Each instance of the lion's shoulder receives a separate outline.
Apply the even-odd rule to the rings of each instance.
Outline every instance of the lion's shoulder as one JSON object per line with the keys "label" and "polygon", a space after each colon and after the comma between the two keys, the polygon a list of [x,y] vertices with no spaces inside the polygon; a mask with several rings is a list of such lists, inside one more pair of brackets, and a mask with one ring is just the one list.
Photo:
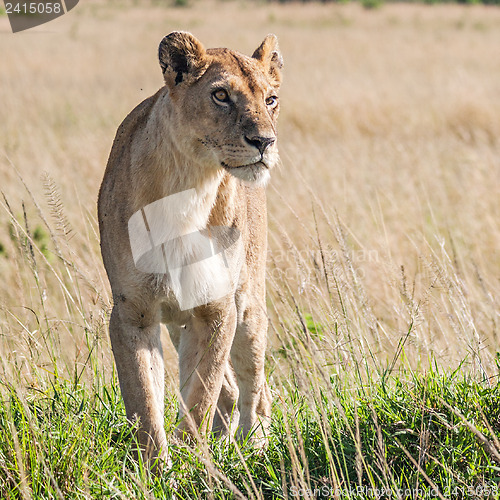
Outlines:
{"label": "lion's shoulder", "polygon": [[164,86],[153,95],[147,98],[140,103],[127,115],[118,128],[115,137],[110,157],[110,163],[114,158],[114,153],[122,153],[123,147],[130,144],[130,140],[136,131],[145,127],[145,125],[149,118],[152,109],[158,100],[163,97],[167,90]]}

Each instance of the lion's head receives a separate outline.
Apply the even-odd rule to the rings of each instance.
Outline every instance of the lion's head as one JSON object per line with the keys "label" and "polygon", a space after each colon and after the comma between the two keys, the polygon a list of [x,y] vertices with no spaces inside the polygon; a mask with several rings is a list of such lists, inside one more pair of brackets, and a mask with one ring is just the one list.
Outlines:
{"label": "lion's head", "polygon": [[269,170],[275,166],[279,160],[276,139],[276,122],[279,110],[278,92],[281,81],[281,71],[283,64],[276,37],[272,35],[267,36],[251,57],[226,49],[206,49],[192,34],[184,32],[173,32],[163,38],[159,47],[159,60],[172,105],[172,111],[168,119],[169,132],[175,138],[175,142],[180,151],[200,164],[200,168],[223,168],[236,177],[248,182],[265,183],[269,177]]}

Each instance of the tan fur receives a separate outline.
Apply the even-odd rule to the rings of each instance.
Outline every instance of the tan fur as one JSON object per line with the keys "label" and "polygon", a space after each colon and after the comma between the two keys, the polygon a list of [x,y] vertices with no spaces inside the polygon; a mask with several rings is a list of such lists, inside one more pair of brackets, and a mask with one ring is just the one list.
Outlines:
{"label": "tan fur", "polygon": [[[206,49],[189,33],[175,32],[163,38],[158,54],[166,86],[140,104],[128,115],[118,129],[99,194],[98,209],[102,255],[113,293],[114,305],[110,321],[110,336],[128,419],[138,422],[140,444],[147,460],[166,459],[166,437],[163,424],[164,398],[164,369],[160,336],[160,322],[166,324],[179,356],[181,415],[179,433],[195,435],[210,429],[223,434],[236,424],[242,437],[253,431],[256,437],[263,435],[270,416],[270,395],[264,373],[267,321],[265,302],[265,267],[267,236],[266,204],[264,188],[269,172],[278,162],[275,127],[279,106],[276,95],[281,81],[282,61],[275,36],[268,36],[251,58],[227,49]],[[132,215],[155,201],[190,189],[189,206],[179,208],[179,214],[166,214],[163,223],[173,227],[172,231],[183,235],[214,226],[236,228],[240,233],[240,240],[227,255],[233,288],[223,298],[183,311],[172,291],[168,276],[138,270],[134,263],[127,225]],[[201,265],[199,279],[208,279],[211,270]],[[217,99],[225,96],[226,91],[229,103]]]}

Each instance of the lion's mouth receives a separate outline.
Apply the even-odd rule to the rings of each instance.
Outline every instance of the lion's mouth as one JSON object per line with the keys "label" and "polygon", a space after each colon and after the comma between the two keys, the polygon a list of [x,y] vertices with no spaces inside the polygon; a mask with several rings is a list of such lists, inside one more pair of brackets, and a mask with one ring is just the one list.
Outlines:
{"label": "lion's mouth", "polygon": [[249,164],[232,166],[222,162],[221,165],[230,175],[241,180],[241,181],[255,185],[265,186],[270,178],[270,166],[262,160]]}
{"label": "lion's mouth", "polygon": [[230,171],[233,170],[244,169],[254,167],[259,168],[263,168],[268,169],[269,167],[261,160],[254,163],[249,164],[232,166],[225,163],[226,162],[221,162],[221,165],[226,169]]}

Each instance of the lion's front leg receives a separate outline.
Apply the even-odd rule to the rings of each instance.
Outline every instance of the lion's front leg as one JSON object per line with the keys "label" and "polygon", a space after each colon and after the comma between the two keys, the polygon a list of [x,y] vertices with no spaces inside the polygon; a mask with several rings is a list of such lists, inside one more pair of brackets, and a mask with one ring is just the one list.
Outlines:
{"label": "lion's front leg", "polygon": [[271,394],[265,376],[264,368],[267,339],[267,317],[264,310],[257,303],[245,311],[245,320],[238,324],[231,352],[231,358],[236,374],[240,391],[239,402],[240,417],[239,438],[245,438],[250,432],[254,442],[261,441],[269,425],[271,416]]}
{"label": "lion's front leg", "polygon": [[186,328],[181,335],[178,352],[179,356],[179,370],[181,401],[180,406],[181,421],[178,430],[181,436],[186,432],[190,435],[196,436],[200,430],[203,435],[211,429],[219,397],[223,383],[231,346],[234,336],[236,324],[236,310],[233,304],[227,304],[223,307],[217,307],[212,304],[195,309],[194,317],[186,324]]}
{"label": "lion's front leg", "polygon": [[158,458],[163,462],[168,462],[164,424],[164,368],[159,323],[143,326],[136,326],[126,319],[127,315],[120,311],[120,306],[115,304],[110,321],[110,336],[122,394],[124,401],[128,420],[134,423],[138,421],[138,438],[145,461],[151,465]]}
{"label": "lion's front leg", "polygon": [[222,437],[234,434],[239,421],[239,410],[237,406],[237,402],[239,397],[239,390],[236,377],[232,363],[228,360],[225,371],[224,379],[217,404],[217,409],[215,414],[212,428],[212,432],[218,437]]}

